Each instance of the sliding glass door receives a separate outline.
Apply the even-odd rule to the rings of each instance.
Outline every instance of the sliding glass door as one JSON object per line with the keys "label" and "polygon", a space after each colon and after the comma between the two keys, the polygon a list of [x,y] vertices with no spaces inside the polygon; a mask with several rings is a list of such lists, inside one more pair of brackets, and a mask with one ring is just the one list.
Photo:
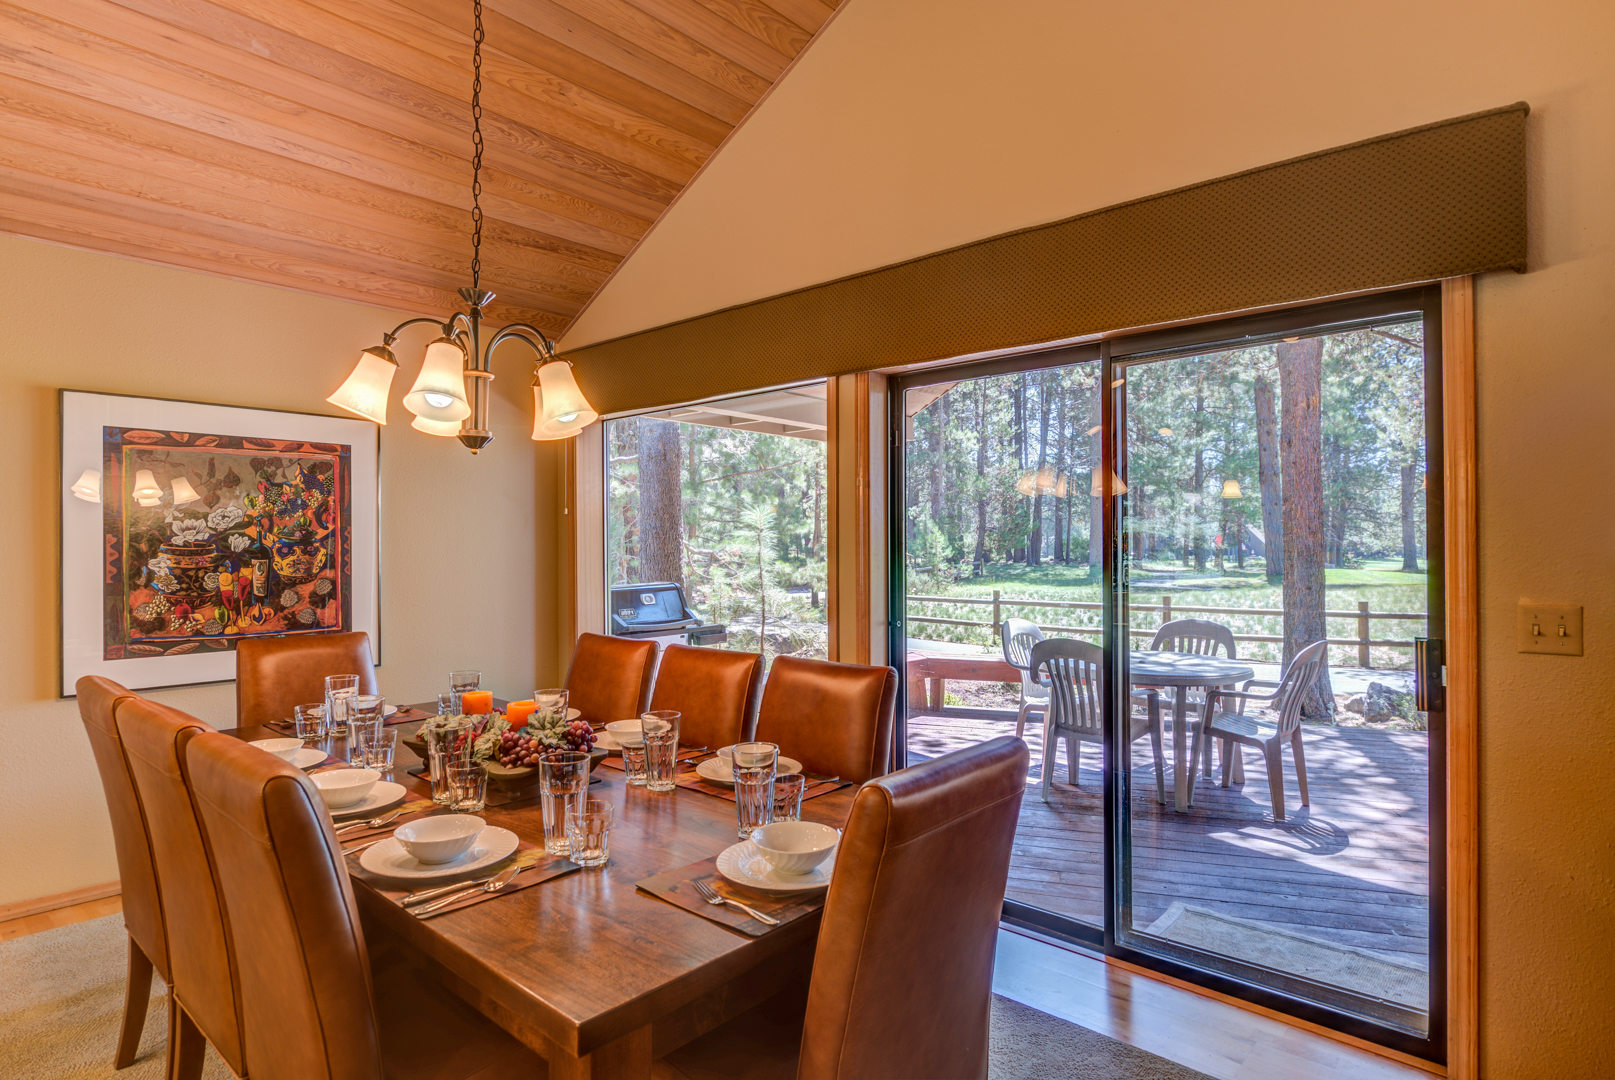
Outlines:
{"label": "sliding glass door", "polygon": [[[904,659],[906,740],[910,761],[1020,730],[1032,761],[1006,898],[1006,917],[1237,996],[1436,1060],[1444,1041],[1442,730],[1439,642],[1442,633],[1439,348],[1434,289],[1416,290],[907,377],[893,394],[895,594],[894,656]],[[1019,639],[1061,641],[1068,652],[1103,647],[1105,713],[1098,742],[1086,717],[1047,714],[1047,693],[1027,670]],[[1435,676],[1415,685],[1415,642]]]}

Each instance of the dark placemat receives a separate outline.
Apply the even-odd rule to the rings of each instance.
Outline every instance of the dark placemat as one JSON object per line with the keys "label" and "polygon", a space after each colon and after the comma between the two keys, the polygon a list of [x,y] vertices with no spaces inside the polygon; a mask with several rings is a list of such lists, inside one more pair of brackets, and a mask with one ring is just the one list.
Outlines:
{"label": "dark placemat", "polygon": [[[704,753],[693,753],[690,758],[680,757],[680,768],[675,777],[674,785],[723,799],[732,803],[736,802],[734,786],[720,784],[704,779],[695,770],[695,760],[710,756]],[[804,802],[848,786],[852,783],[810,777],[803,798]],[[604,764],[619,771],[624,770],[620,757],[608,758]]]}
{"label": "dark placemat", "polygon": [[[384,726],[391,726],[420,721],[429,718],[433,715],[408,706],[397,707],[395,712],[384,719]],[[288,735],[295,735],[295,726],[290,719],[268,721],[264,726]]]}
{"label": "dark placemat", "polygon": [[435,803],[428,797],[412,797],[407,794],[400,804],[388,810],[380,810],[365,818],[357,818],[335,822],[335,828],[340,829],[344,826],[378,817],[383,817],[397,813],[385,825],[373,828],[369,827],[351,828],[337,833],[339,840],[346,843],[388,835],[399,826],[417,820],[426,812],[436,809],[448,809]]}
{"label": "dark placemat", "polygon": [[[766,893],[734,884],[719,874],[714,856],[676,870],[639,881],[637,888],[693,913],[751,937],[758,937],[823,908],[826,890],[782,895]],[[778,920],[781,926],[770,926],[727,904],[715,905],[708,902],[695,890],[694,882],[704,880],[721,895],[734,899]]]}
{"label": "dark placemat", "polygon": [[[479,868],[464,875],[467,881],[478,880],[500,872],[514,863],[526,867],[509,885],[495,893],[480,891],[420,918],[434,918],[529,888],[582,868],[565,857],[547,855],[542,847],[521,840],[517,849],[510,857],[495,864]],[[354,859],[348,861],[351,876],[361,879],[388,900],[399,903],[413,892],[449,884],[449,881],[418,882],[406,885],[394,879],[376,875],[365,869]]]}

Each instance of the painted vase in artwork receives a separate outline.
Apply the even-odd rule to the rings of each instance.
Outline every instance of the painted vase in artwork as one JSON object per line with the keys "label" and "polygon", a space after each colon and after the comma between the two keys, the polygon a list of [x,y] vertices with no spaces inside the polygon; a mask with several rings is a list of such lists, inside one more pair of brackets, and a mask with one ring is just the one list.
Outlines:
{"label": "painted vase in artwork", "polygon": [[191,543],[172,542],[160,544],[158,557],[154,560],[152,584],[159,593],[175,598],[199,599],[211,596],[215,589],[207,583],[207,578],[217,570],[218,553],[214,544],[208,541]]}
{"label": "painted vase in artwork", "polygon": [[278,583],[290,586],[302,585],[314,580],[326,566],[329,556],[326,540],[309,530],[292,529],[276,531],[273,549],[273,565]]}

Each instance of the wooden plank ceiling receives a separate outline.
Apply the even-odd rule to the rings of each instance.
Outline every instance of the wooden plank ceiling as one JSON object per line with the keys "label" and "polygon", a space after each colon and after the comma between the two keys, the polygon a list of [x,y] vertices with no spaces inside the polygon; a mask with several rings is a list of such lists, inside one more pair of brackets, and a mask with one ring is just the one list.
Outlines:
{"label": "wooden plank ceiling", "polygon": [[[460,306],[454,290],[469,283],[471,0],[0,0],[0,232],[423,314],[444,315]],[[828,18],[838,0],[486,0],[484,58],[483,287],[498,293],[493,319],[531,321],[557,337],[639,238]]]}

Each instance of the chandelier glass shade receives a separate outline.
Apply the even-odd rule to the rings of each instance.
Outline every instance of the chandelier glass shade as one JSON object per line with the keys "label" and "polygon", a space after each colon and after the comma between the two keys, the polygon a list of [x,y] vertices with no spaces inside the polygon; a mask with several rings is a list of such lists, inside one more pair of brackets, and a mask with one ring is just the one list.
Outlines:
{"label": "chandelier glass shade", "polygon": [[336,393],[327,398],[329,402],[381,425],[386,425],[387,400],[392,381],[397,371],[397,363],[391,350],[385,346],[375,346],[362,351],[358,364]]}
{"label": "chandelier glass shade", "polygon": [[[561,438],[568,437],[598,419],[598,415],[583,396],[574,378],[570,364],[563,362],[551,362],[541,366],[537,372],[543,407],[535,423],[535,438],[539,433],[548,438]],[[539,401],[540,395],[535,395],[535,406]]]}

